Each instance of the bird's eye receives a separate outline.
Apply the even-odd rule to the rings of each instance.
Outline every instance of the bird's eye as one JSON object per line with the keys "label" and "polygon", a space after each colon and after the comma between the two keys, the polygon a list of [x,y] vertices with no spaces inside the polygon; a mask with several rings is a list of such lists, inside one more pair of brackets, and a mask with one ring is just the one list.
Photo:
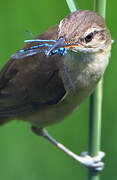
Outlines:
{"label": "bird's eye", "polygon": [[86,43],[90,42],[92,40],[94,33],[92,32],[88,34],[85,38]]}

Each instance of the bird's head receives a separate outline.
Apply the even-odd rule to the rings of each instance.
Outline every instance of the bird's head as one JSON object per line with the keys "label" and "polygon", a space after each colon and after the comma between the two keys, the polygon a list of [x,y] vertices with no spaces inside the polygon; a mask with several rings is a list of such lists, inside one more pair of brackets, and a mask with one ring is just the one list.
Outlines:
{"label": "bird's head", "polygon": [[86,53],[87,51],[88,53],[103,52],[105,49],[105,52],[108,48],[110,52],[111,44],[112,42],[110,33],[107,27],[104,19],[99,15],[95,12],[87,10],[80,10],[72,13],[61,21],[59,25],[58,38],[57,42],[55,43],[55,47],[64,47],[70,50],[77,52],[82,52]]}

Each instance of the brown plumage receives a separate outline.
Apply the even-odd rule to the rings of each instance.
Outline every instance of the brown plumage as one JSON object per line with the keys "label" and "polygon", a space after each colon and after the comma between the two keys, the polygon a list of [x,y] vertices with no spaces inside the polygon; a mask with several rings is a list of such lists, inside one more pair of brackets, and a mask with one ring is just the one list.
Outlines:
{"label": "brown plumage", "polygon": [[[13,59],[11,58],[3,68],[0,73],[0,124],[4,124],[3,123],[8,121],[8,118],[15,118],[25,116],[34,113],[35,111],[39,111],[40,109],[50,105],[55,104],[65,95],[65,91],[63,83],[59,75],[59,70],[57,56],[56,57],[46,58],[45,54],[43,53],[39,53],[39,54],[26,58],[18,59],[20,60]],[[58,26],[56,26],[52,28],[54,29],[49,30],[41,35],[36,38],[45,39],[56,39],[57,37],[57,32]],[[32,47],[30,46],[35,45],[38,43],[31,43],[23,47],[26,48]]]}
{"label": "brown plumage", "polygon": [[[104,19],[100,16],[94,12],[86,10],[81,10],[73,13],[61,21],[60,25],[52,28],[36,38],[43,39],[52,39],[57,40],[61,37],[65,38],[66,43],[77,43],[81,45],[72,47],[74,48],[69,48],[67,55],[63,56],[59,54],[49,57],[46,56],[45,53],[41,52],[37,54],[23,58],[17,59],[11,58],[3,68],[0,73],[0,124],[3,124],[8,121],[15,118],[22,119],[29,122],[33,125],[42,128],[46,126],[62,120],[78,106],[83,102],[86,97],[88,97],[94,89],[96,85],[102,76],[106,67],[108,63],[108,58],[110,53],[111,47],[111,38],[110,33],[106,26]],[[64,71],[64,69],[61,65],[62,60],[66,66],[76,88],[76,92],[72,93]],[[23,47],[24,50],[40,43],[35,42],[30,43]],[[89,39],[88,35],[92,34],[93,32],[93,36]],[[87,36],[89,41],[86,41]]]}

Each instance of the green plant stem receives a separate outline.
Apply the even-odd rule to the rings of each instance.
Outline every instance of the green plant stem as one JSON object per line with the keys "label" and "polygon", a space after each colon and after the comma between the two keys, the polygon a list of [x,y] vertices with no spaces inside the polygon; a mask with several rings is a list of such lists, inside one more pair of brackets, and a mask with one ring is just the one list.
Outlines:
{"label": "green plant stem", "polygon": [[101,127],[101,110],[102,94],[102,80],[101,80],[93,94],[91,95],[90,100],[90,114],[89,129],[90,127],[89,136],[89,154],[93,156],[96,156],[98,152],[100,149],[100,143]]}
{"label": "green plant stem", "polygon": [[[101,118],[102,100],[102,90],[103,80],[101,80],[97,86],[97,87],[93,94],[91,95],[90,100],[90,109],[89,126],[89,154],[92,156],[96,156],[100,150],[100,146],[101,128]],[[106,0],[94,0],[95,4],[94,10],[100,14],[101,16],[105,18],[106,4]],[[66,0],[66,1],[71,12],[76,11],[78,9],[79,9],[77,5],[75,0]],[[91,170],[90,168],[88,171],[88,180],[99,180],[99,173]]]}
{"label": "green plant stem", "polygon": [[[93,93],[90,98],[90,112],[89,117],[90,115],[89,122],[89,155],[93,156],[92,157],[97,155],[100,150],[100,145],[101,129],[101,118],[102,96],[102,82],[103,84],[102,79],[97,86],[97,87]],[[88,171],[88,180],[99,180],[99,173],[97,172],[95,172],[90,169]]]}
{"label": "green plant stem", "polygon": [[106,0],[94,0],[94,10],[98,13],[104,18],[105,18],[106,14]]}
{"label": "green plant stem", "polygon": [[[101,118],[102,100],[102,90],[103,80],[101,80],[93,94],[91,95],[90,100],[90,110],[89,127],[89,154],[92,156],[96,156],[100,150],[100,146],[101,128]],[[106,4],[106,0],[95,0],[95,5],[94,10],[98,13],[105,18]],[[90,169],[88,171],[88,180],[98,180],[100,179],[99,174],[98,172],[95,172]]]}
{"label": "green plant stem", "polygon": [[66,1],[71,12],[73,12],[77,10],[79,10],[79,8],[76,2],[76,0],[66,0]]}

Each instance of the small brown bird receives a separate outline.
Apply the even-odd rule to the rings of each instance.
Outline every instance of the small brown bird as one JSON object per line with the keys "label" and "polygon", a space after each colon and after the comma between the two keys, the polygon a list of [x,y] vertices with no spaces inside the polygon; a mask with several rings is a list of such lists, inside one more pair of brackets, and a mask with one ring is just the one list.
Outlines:
{"label": "small brown bird", "polygon": [[[0,123],[1,125],[14,119],[21,119],[30,123],[34,132],[50,140],[60,148],[65,151],[66,151],[61,145],[51,138],[43,128],[61,121],[66,117],[86,99],[92,92],[103,75],[108,64],[112,42],[110,33],[103,18],[96,13],[88,10],[80,10],[71,14],[62,20],[58,26],[55,26],[42,34],[34,40],[26,41],[27,45],[21,50],[14,54],[0,72]],[[82,157],[77,156],[80,162],[88,167],[100,167],[101,165],[94,162],[90,165],[86,163]]]}

